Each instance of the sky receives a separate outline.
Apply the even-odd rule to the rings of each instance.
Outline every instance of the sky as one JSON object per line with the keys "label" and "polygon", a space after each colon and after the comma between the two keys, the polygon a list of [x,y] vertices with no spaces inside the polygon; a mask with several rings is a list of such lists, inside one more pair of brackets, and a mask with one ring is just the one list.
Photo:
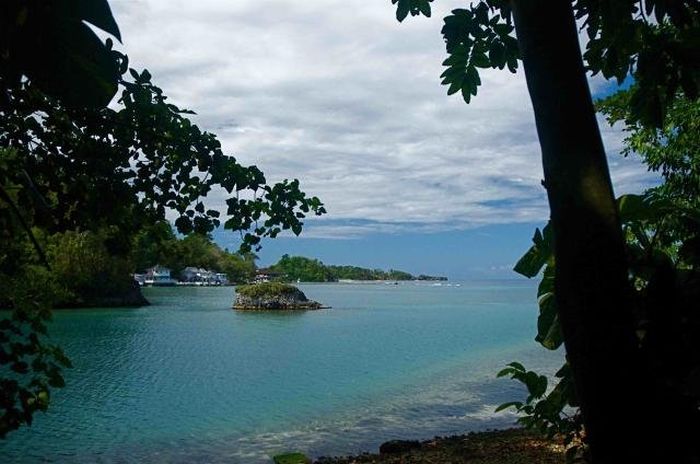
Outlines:
{"label": "sky", "polygon": [[[478,96],[467,106],[458,95],[448,97],[439,79],[445,54],[441,33],[442,19],[452,8],[464,6],[464,1],[441,0],[434,3],[432,18],[415,17],[398,24],[391,0],[197,0],[114,0],[110,2],[124,41],[120,49],[128,54],[132,68],[147,68],[174,104],[195,110],[194,122],[217,135],[226,153],[246,165],[255,164],[264,172],[269,183],[298,177],[303,190],[322,199],[329,214],[306,221],[301,237],[285,236],[263,242],[259,265],[273,264],[283,253],[317,258],[328,264],[345,264],[444,275],[454,278],[513,278],[512,265],[529,246],[534,228],[544,224],[548,216],[536,130],[523,72],[484,70]],[[637,160],[619,156],[623,135],[620,127],[611,128],[599,119],[616,193],[637,193],[657,181]],[[214,235],[217,243],[234,250],[239,242],[238,234],[218,230]],[[594,97],[611,92],[615,85],[594,76],[589,80]],[[215,192],[210,200],[223,208],[224,194]]]}

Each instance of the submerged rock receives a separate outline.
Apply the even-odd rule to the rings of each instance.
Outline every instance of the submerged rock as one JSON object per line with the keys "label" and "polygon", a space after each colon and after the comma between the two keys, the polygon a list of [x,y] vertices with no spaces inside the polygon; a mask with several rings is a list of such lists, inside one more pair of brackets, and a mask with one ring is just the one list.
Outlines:
{"label": "submerged rock", "polygon": [[239,286],[236,289],[236,297],[233,308],[239,310],[311,310],[320,309],[323,307],[320,303],[308,299],[304,293],[296,287],[286,284],[274,282],[265,282],[263,283]]}

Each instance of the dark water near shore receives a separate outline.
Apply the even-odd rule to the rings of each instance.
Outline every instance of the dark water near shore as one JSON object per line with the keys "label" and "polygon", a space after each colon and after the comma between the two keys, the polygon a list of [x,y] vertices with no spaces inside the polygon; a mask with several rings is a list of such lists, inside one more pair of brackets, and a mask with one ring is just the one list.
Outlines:
{"label": "dark water near shore", "polygon": [[522,280],[432,284],[428,283],[317,284],[299,285],[309,297],[334,307],[330,310],[278,314],[236,312],[229,309],[233,300],[233,288],[155,288],[145,291],[153,306],[139,309],[58,311],[50,328],[54,341],[64,347],[76,367],[67,372],[67,387],[54,392],[50,413],[38,415],[33,426],[11,434],[0,446],[0,462],[192,462],[269,463],[271,454],[295,448],[313,455],[350,453],[374,448],[391,438],[419,438],[511,425],[514,419],[509,413],[493,414],[494,406],[523,394],[515,382],[495,378],[496,371],[514,359],[545,371],[553,371],[562,358],[546,351],[533,342],[536,319],[535,283]]}

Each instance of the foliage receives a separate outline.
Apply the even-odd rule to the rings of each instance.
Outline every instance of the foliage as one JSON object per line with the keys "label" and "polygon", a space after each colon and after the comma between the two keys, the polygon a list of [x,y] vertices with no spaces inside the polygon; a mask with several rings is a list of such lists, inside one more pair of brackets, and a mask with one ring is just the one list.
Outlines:
{"label": "foliage", "polygon": [[251,298],[261,298],[284,295],[294,295],[298,293],[298,289],[291,285],[279,282],[262,282],[260,283],[236,286],[236,292],[243,296]]}
{"label": "foliage", "polygon": [[120,232],[114,227],[94,232],[88,231],[81,232],[69,231],[53,235],[47,239],[46,252],[51,271],[51,275],[60,291],[60,296],[54,302],[54,306],[97,305],[106,297],[121,297],[134,288],[134,282],[131,276],[131,264],[126,256],[115,256],[108,250],[107,243]]}
{"label": "foliage", "polygon": [[[700,34],[700,4],[693,0],[646,0],[611,2],[604,0],[574,0],[573,5],[574,12],[588,38],[583,58],[593,75],[600,73],[607,79],[616,78],[620,84],[632,73],[638,82],[629,95],[631,112],[646,126],[660,127],[663,123],[666,109],[681,89],[691,100],[697,98],[700,79],[700,62],[696,58],[700,45],[696,39]],[[479,69],[486,68],[517,70],[520,56],[512,22],[512,4],[507,0],[483,0],[470,3],[468,8],[455,9],[444,20],[442,31],[448,57],[442,64],[447,68],[441,76],[443,85],[448,85],[448,94],[459,92],[468,104],[481,84]],[[397,7],[397,19],[402,22],[409,14],[431,16],[430,2],[423,0],[391,0]]]}
{"label": "foliage", "polygon": [[354,266],[345,266],[329,265],[328,268],[334,280],[344,279],[353,280],[412,280],[416,279],[413,275],[404,271],[390,269],[386,271],[379,269],[370,269]]}
{"label": "foliage", "polygon": [[161,264],[173,269],[180,269],[172,264],[173,255],[175,256],[178,239],[169,222],[165,221],[158,221],[151,225],[145,225],[133,236],[130,253],[134,272],[140,272],[156,264]]}
{"label": "foliage", "polygon": [[[333,282],[341,279],[352,280],[413,280],[418,279],[411,274],[403,271],[391,269],[387,271],[379,269],[371,269],[354,266],[325,265],[320,260],[297,256],[290,256],[286,254],[276,263],[270,269],[281,274],[283,280],[311,282]],[[446,280],[445,278],[421,275],[419,280]]]}
{"label": "foliage", "polygon": [[47,93],[62,100],[65,104],[75,107],[102,107],[108,104],[116,92],[119,77],[118,66],[113,57],[111,39],[104,44],[92,30],[91,25],[121,40],[120,32],[111,12],[107,0],[86,0],[39,2],[30,0],[9,0],[4,2],[0,14],[0,88],[19,86],[24,76],[41,87]]}
{"label": "foliage", "polygon": [[[690,419],[688,426],[699,428],[698,418],[692,419],[700,405],[700,392],[695,385],[697,374],[700,370],[700,314],[695,305],[700,292],[700,274],[698,268],[700,253],[700,210],[696,207],[682,206],[659,194],[659,189],[653,189],[644,195],[624,195],[618,199],[618,206],[626,237],[631,279],[635,293],[636,327],[640,347],[657,383],[665,385],[668,402],[686,408]],[[563,433],[569,443],[585,444],[582,421],[578,412],[571,414],[567,409],[578,407],[571,371],[566,363],[556,375],[560,382],[548,393],[546,378],[524,368],[520,363],[512,363],[498,375],[508,375],[526,385],[530,394],[525,402],[512,402],[501,405],[498,410],[512,407],[522,414],[520,421],[523,425],[551,434]],[[534,244],[515,266],[516,271],[528,277],[535,277],[544,268],[538,290],[540,312],[536,340],[547,349],[556,350],[563,344],[563,338],[559,324],[554,295],[554,262],[551,233],[536,231],[533,240]],[[689,224],[683,235],[679,235],[675,218],[682,217]],[[574,445],[572,453],[582,452],[586,449]]]}
{"label": "foliage", "polygon": [[132,270],[140,272],[156,264],[161,264],[171,269],[174,275],[178,275],[188,266],[204,268],[213,271],[225,273],[231,282],[247,282],[253,279],[255,272],[255,262],[256,256],[252,253],[233,253],[223,250],[206,235],[194,233],[188,235],[181,239],[176,236],[168,222],[160,221],[151,226],[145,227],[135,235],[131,252],[133,265]]}
{"label": "foliage", "polygon": [[620,122],[624,123],[624,130],[627,135],[624,141],[623,155],[635,154],[641,158],[650,170],[660,172],[663,177],[663,183],[656,191],[663,196],[688,205],[696,205],[700,200],[700,122],[700,101],[687,98],[683,94],[679,94],[668,107],[664,124],[660,127],[651,127],[644,124],[631,110],[633,90],[618,92],[598,103],[598,109],[604,114],[611,125]]}
{"label": "foliage", "polygon": [[291,453],[286,453],[274,456],[273,459],[274,464],[308,464],[312,461],[302,453],[296,452]]}
{"label": "foliage", "polygon": [[[20,190],[17,198],[31,223],[51,231],[94,227],[100,223],[117,225],[126,232],[164,218],[167,209],[178,213],[175,224],[179,232],[186,234],[193,232],[207,233],[221,224],[219,211],[205,207],[204,197],[213,190],[223,190],[234,196],[226,201],[228,217],[223,228],[244,232],[243,249],[259,245],[260,237],[275,237],[285,228],[299,234],[306,213],[322,214],[324,210],[317,198],[308,198],[299,189],[298,181],[284,181],[273,186],[266,185],[264,176],[255,166],[245,167],[222,153],[220,144],[213,134],[203,132],[185,117],[189,113],[167,102],[162,90],[152,84],[149,72],[136,73],[132,68],[129,72],[133,81],[122,80],[121,107],[92,110],[72,110],[42,93],[28,82],[9,90],[9,103],[1,108],[0,143],[13,149],[8,152],[3,185],[11,184]],[[242,191],[250,191],[254,199],[239,198]],[[126,58],[122,57],[120,63],[124,72],[128,69]]]}
{"label": "foliage", "polygon": [[[624,227],[631,279],[635,293],[637,331],[641,348],[658,382],[668,385],[668,403],[676,401],[690,411],[700,405],[700,391],[694,386],[700,367],[700,344],[696,341],[700,330],[700,315],[694,305],[700,292],[698,269],[700,262],[700,193],[698,156],[700,145],[697,118],[700,102],[679,96],[669,108],[664,126],[660,128],[647,126],[634,116],[631,108],[630,91],[621,91],[599,103],[599,107],[607,116],[610,123],[625,121],[627,134],[623,155],[635,153],[653,170],[662,170],[663,183],[641,195],[624,195],[618,199],[620,217]],[[557,349],[563,342],[554,297],[554,262],[552,248],[552,238],[549,225],[541,232],[537,230],[531,247],[515,266],[516,272],[533,278],[544,268],[538,291],[540,313],[536,340],[548,349]],[[581,423],[575,414],[572,419],[566,414],[566,408],[575,408],[577,404],[570,371],[563,368],[556,374],[560,381],[550,393],[528,397],[528,401],[508,403],[501,407],[513,407],[523,414],[521,423],[541,429],[543,423],[547,431],[558,430],[572,441],[583,436]],[[517,373],[512,368],[501,372],[527,384],[522,372]],[[563,402],[558,390],[570,392],[571,396]]]}
{"label": "foliage", "polygon": [[[52,303],[60,294],[50,273],[44,266],[33,264],[15,268],[15,261],[32,253],[20,244],[6,244],[0,250],[0,268],[2,268],[0,283],[1,307],[10,303],[13,308],[11,315],[0,319],[0,364],[3,370],[0,379],[0,407],[2,411],[0,418],[0,438],[4,438],[8,432],[17,428],[23,423],[31,424],[33,415],[36,411],[46,411],[50,401],[50,388],[62,387],[64,383],[61,368],[71,367],[71,363],[60,348],[48,341],[46,323],[51,317],[50,309]],[[4,271],[9,267],[14,269],[11,274]]]}
{"label": "foliage", "polygon": [[563,436],[564,445],[567,446],[567,460],[572,461],[578,458],[584,458],[587,454],[583,444],[585,439],[582,418],[579,410],[575,408],[577,403],[569,365],[566,362],[554,376],[561,380],[548,392],[548,378],[533,371],[526,370],[524,366],[517,362],[512,362],[498,373],[498,377],[507,376],[522,383],[529,392],[525,402],[515,401],[502,404],[497,408],[496,412],[509,408],[513,408],[520,414],[519,423],[528,429],[537,431],[551,439],[556,436]]}
{"label": "foliage", "polygon": [[[167,211],[174,212],[179,233],[207,233],[220,226],[240,233],[243,252],[259,246],[262,238],[276,236],[285,229],[300,234],[305,216],[326,212],[317,197],[307,197],[295,179],[268,185],[262,172],[254,166],[241,166],[233,157],[225,155],[216,136],[201,130],[186,117],[192,113],[168,102],[162,90],[152,83],[150,72],[129,69],[127,57],[112,49],[112,40],[101,43],[88,24],[121,38],[106,0],[63,2],[8,1],[0,11],[0,260],[1,304],[12,309],[11,318],[0,321],[0,357],[2,392],[0,407],[0,436],[31,420],[34,411],[47,409],[50,386],[61,386],[60,367],[70,364],[62,353],[44,337],[51,307],[60,297],[50,286],[54,279],[36,266],[48,266],[48,259],[33,230],[49,235],[69,233],[61,238],[76,246],[82,240],[93,240],[83,232],[117,229],[102,243],[111,256],[128,257],[133,233],[164,219]],[[204,201],[211,191],[226,192],[226,218],[222,222],[219,210]],[[115,106],[106,107],[119,88],[120,94]],[[51,258],[65,264],[57,248]],[[25,249],[30,242],[34,251]]]}
{"label": "foliage", "polygon": [[269,268],[273,271],[282,274],[284,280],[312,282],[330,282],[336,280],[330,270],[323,263],[316,259],[312,259],[298,256],[290,256],[285,253],[278,262]]}

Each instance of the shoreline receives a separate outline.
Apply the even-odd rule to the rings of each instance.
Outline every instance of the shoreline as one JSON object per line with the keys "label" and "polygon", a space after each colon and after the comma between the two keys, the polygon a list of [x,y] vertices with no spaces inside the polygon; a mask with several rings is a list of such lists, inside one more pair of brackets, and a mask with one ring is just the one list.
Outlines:
{"label": "shoreline", "polygon": [[518,464],[522,463],[565,464],[565,447],[560,439],[550,439],[521,428],[508,428],[469,433],[444,437],[439,436],[426,440],[393,440],[382,444],[376,452],[364,452],[356,455],[342,456],[323,456],[307,461],[316,464],[454,464]]}

